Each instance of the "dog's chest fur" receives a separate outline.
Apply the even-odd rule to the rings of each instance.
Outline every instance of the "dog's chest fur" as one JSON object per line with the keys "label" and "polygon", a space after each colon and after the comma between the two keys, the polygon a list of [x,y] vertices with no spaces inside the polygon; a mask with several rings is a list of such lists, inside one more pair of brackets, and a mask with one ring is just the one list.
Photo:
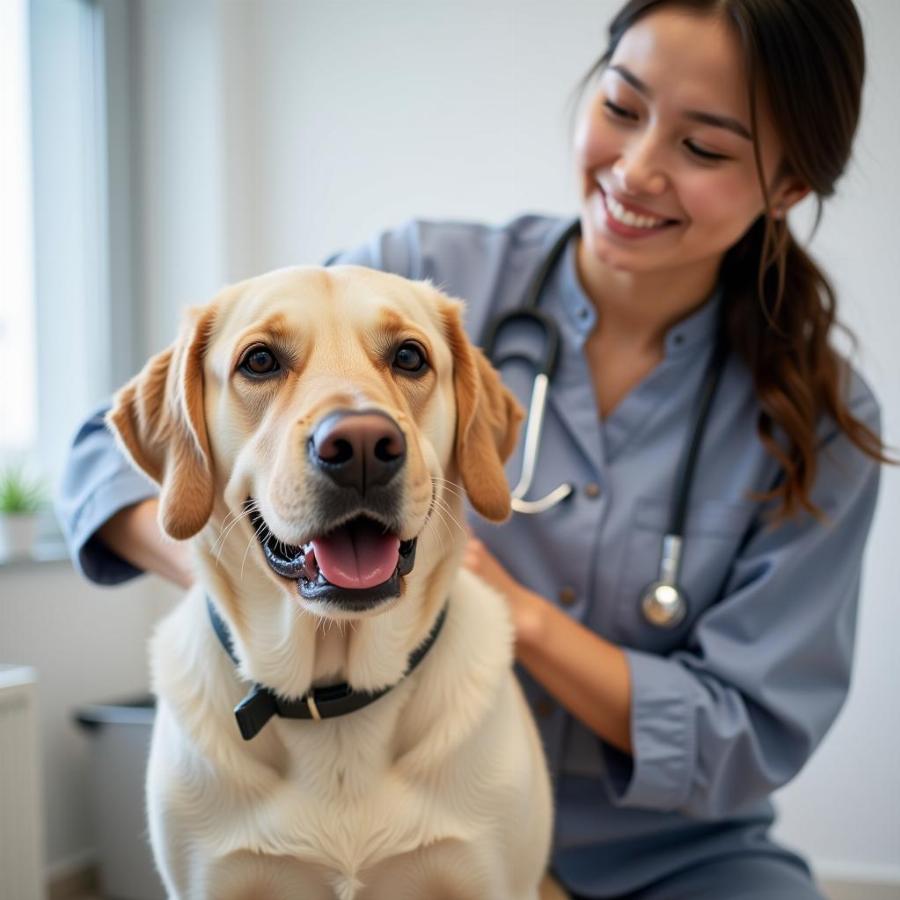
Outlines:
{"label": "dog's chest fur", "polygon": [[[511,678],[509,628],[502,605],[479,598],[477,606],[462,590],[455,592],[441,636],[420,668],[374,704],[347,716],[321,722],[274,719],[249,743],[240,739],[231,710],[248,686],[239,682],[230,662],[218,646],[209,654],[209,626],[189,599],[162,624],[153,643],[155,686],[162,703],[150,775],[155,763],[169,789],[156,782],[168,814],[182,820],[209,866],[243,852],[290,859],[325,871],[325,878],[338,897],[350,900],[379,862],[446,841],[473,843],[509,778],[487,766],[474,781],[470,764],[459,766],[459,747],[486,759],[495,757],[480,748],[497,745],[499,720],[485,726],[482,717]],[[189,670],[188,659],[207,658],[202,678]]]}

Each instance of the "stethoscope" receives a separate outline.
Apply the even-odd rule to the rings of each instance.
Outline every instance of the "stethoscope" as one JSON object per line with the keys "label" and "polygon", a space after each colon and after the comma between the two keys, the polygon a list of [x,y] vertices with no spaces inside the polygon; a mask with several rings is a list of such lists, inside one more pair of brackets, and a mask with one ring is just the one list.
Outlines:
{"label": "stethoscope", "polygon": [[[488,325],[483,342],[484,351],[498,369],[511,360],[524,361],[535,369],[535,373],[525,430],[522,468],[518,482],[511,492],[513,512],[524,514],[538,514],[553,508],[573,495],[575,486],[565,481],[543,497],[529,500],[527,496],[532,487],[538,455],[550,382],[556,370],[560,345],[559,329],[554,319],[538,309],[539,299],[548,278],[571,238],[580,234],[580,222],[576,220],[566,227],[554,243],[531,282],[521,307],[496,316]],[[661,628],[674,628],[684,620],[688,611],[688,599],[678,580],[683,552],[685,519],[699,451],[703,438],[709,411],[723,372],[727,355],[727,345],[720,330],[696,405],[693,426],[682,454],[670,518],[664,537],[657,579],[645,589],[640,602],[642,613],[648,623]],[[511,352],[497,358],[494,353],[500,331],[512,323],[525,324],[537,329],[542,335],[543,353],[535,359],[522,352]]]}

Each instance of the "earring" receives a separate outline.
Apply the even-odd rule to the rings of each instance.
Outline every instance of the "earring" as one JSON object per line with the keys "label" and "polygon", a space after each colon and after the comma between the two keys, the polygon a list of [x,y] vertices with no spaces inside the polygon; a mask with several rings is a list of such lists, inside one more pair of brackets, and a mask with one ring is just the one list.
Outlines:
{"label": "earring", "polygon": [[772,217],[776,220],[780,221],[785,219],[786,213],[786,209],[782,206],[776,206],[772,213]]}

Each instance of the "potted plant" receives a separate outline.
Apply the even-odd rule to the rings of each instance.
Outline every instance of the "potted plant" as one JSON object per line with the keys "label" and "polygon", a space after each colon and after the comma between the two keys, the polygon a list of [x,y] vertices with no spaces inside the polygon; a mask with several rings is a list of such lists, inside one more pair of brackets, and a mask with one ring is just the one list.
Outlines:
{"label": "potted plant", "polygon": [[9,466],[0,472],[0,558],[12,558],[30,555],[37,529],[38,514],[44,503],[45,495],[43,484],[39,480],[28,477],[20,466]]}

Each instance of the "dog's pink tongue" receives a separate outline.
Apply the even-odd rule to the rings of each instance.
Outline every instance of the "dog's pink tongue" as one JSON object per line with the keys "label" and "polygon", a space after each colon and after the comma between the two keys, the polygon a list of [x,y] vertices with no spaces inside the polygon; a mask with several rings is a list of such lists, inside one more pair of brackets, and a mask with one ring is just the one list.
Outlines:
{"label": "dog's pink tongue", "polygon": [[387,581],[393,574],[398,565],[400,540],[396,535],[383,533],[383,529],[375,523],[363,521],[352,523],[328,535],[312,541],[318,566],[321,572],[331,584],[342,588],[361,589],[373,587]]}

